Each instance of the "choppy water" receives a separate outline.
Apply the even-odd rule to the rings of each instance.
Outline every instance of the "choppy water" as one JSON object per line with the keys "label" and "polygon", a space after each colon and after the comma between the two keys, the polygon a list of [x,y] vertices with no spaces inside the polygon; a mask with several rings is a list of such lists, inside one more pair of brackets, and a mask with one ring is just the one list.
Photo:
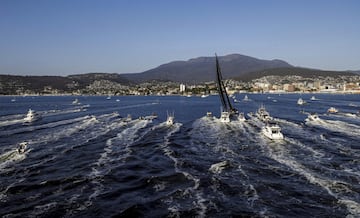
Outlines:
{"label": "choppy water", "polygon": [[[311,95],[270,95],[248,94],[251,101],[236,103],[236,107],[245,113],[254,112],[262,103],[279,124],[285,137],[283,141],[275,142],[263,137],[258,121],[249,119],[245,122],[222,123],[217,120],[204,117],[206,111],[212,111],[215,116],[219,117],[220,103],[218,96],[211,96],[207,98],[193,97],[113,97],[108,101],[105,96],[95,97],[79,96],[80,105],[72,105],[73,97],[17,97],[11,102],[12,97],[0,97],[0,217],[108,217],[112,216],[137,217],[228,217],[232,216],[273,217],[360,217],[360,116],[353,115],[360,109],[360,95],[316,95],[319,101],[310,101]],[[22,121],[29,107],[41,113],[42,119],[31,124],[24,125]],[[306,114],[299,113],[300,110],[318,113],[322,121],[305,123]],[[166,111],[175,112],[176,124],[172,126],[165,126]],[[24,141],[29,143],[27,151],[22,155],[15,151],[17,144]],[[143,120],[136,117],[149,115],[154,112],[160,116],[155,120]],[[331,106],[338,108],[340,113],[332,115],[325,112]],[[299,107],[296,103],[299,96],[308,101],[307,105]],[[132,121],[124,122],[128,113],[132,115]],[[245,95],[239,94],[237,98],[242,99]]]}

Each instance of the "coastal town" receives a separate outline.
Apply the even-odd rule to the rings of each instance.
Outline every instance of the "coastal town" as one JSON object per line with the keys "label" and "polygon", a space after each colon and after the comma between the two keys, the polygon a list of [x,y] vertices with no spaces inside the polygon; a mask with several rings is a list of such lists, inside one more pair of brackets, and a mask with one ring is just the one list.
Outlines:
{"label": "coastal town", "polygon": [[[79,88],[79,84],[73,82],[67,85],[68,90],[59,90],[49,85],[45,86],[39,91],[28,89],[21,83],[13,82],[12,83],[0,81],[0,94],[3,95],[184,95],[188,96],[195,95],[213,95],[217,94],[217,87],[215,81],[206,82],[197,84],[183,83],[168,81],[153,81],[137,84],[125,85],[109,80],[96,80],[83,88]],[[360,93],[360,76],[355,75],[353,76],[323,77],[319,76],[314,78],[305,78],[301,76],[266,76],[246,82],[230,79],[224,81],[227,90],[230,94],[247,92],[252,93],[292,93],[296,92],[305,93],[349,93],[353,94]]]}

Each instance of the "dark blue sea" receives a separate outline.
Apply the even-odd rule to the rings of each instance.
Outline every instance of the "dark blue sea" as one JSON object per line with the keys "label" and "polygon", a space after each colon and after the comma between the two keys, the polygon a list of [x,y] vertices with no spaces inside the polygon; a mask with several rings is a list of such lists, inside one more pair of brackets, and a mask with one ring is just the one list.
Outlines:
{"label": "dark blue sea", "polygon": [[[220,115],[220,100],[218,96],[201,97],[167,96],[112,96],[110,100],[105,96],[14,96],[0,97],[0,217],[348,217],[360,217],[360,115],[360,95],[310,94],[247,94],[250,101],[241,101],[246,94],[237,94],[234,106],[246,115],[248,121],[225,123],[206,117],[206,112],[211,111],[216,118]],[[259,122],[249,117],[248,113],[256,111],[263,104],[282,129],[284,140],[276,141],[267,138],[262,134]],[[23,119],[30,108],[38,112],[41,119],[31,123],[24,123]],[[317,113],[322,121],[304,122],[309,113]],[[170,126],[165,125],[167,113],[174,113],[176,123]],[[25,153],[17,153],[17,145],[22,142],[28,142]],[[159,118],[152,120],[138,119],[156,113]],[[328,107],[336,107],[340,112],[333,114],[327,113]],[[298,97],[306,100],[307,104],[301,106],[297,105]],[[79,99],[79,104],[72,104],[75,98]],[[129,113],[133,119],[125,120]],[[309,100],[314,95],[317,100]]]}

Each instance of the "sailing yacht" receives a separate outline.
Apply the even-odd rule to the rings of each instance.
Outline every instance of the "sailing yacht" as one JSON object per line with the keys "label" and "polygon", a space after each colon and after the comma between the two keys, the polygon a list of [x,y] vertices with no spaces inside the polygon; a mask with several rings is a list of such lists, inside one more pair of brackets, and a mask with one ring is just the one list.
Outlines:
{"label": "sailing yacht", "polygon": [[244,121],[245,117],[243,113],[239,113],[239,111],[235,108],[232,105],[226,90],[224,83],[223,83],[221,71],[217,55],[215,54],[216,61],[217,81],[218,90],[221,102],[222,103],[220,121],[223,122],[229,122],[232,120]]}

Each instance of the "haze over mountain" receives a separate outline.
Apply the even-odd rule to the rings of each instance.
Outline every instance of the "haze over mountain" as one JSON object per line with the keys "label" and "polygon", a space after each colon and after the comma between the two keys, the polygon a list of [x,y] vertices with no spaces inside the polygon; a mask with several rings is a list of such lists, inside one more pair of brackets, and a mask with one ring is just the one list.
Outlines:
{"label": "haze over mountain", "polygon": [[[126,74],[120,74],[124,77],[131,81],[138,82],[142,82],[150,80],[160,80],[193,83],[211,81],[215,80],[216,73],[215,69],[215,56],[211,57],[201,57],[190,59],[187,61],[176,61],[164,64],[152,69],[140,73]],[[224,56],[218,56],[223,76],[225,79],[240,76],[245,73],[267,69],[287,67],[294,67],[283,60],[263,60],[252,57],[239,54],[231,54]]]}

